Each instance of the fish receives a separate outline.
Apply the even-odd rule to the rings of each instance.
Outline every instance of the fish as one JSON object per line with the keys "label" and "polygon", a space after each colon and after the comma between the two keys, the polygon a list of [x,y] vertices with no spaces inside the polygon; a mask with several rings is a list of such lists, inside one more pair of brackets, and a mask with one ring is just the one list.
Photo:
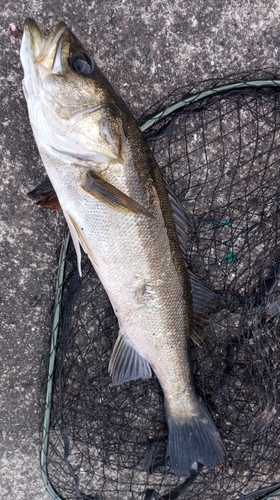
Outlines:
{"label": "fish", "polygon": [[166,456],[173,472],[179,477],[184,476],[199,463],[209,467],[222,466],[226,460],[224,444],[216,426],[205,404],[196,394],[192,372],[189,342],[193,327],[193,304],[199,300],[192,293],[190,277],[182,256],[175,218],[184,220],[175,196],[168,191],[157,163],[128,107],[103,74],[90,54],[64,22],[59,22],[46,39],[35,20],[29,18],[25,20],[20,53],[24,73],[23,89],[33,134],[42,160],[51,183],[70,230],[77,256],[78,269],[81,275],[81,247],[88,256],[108,296],[118,320],[119,332],[110,358],[108,370],[114,384],[118,385],[135,380],[149,378],[155,374],[162,388],[168,431]]}

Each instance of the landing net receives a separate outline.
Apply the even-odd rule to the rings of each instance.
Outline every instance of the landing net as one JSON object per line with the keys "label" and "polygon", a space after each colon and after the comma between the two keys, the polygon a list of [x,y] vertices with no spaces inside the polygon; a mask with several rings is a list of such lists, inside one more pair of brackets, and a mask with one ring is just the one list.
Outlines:
{"label": "landing net", "polygon": [[279,170],[280,154],[280,82],[273,71],[258,71],[253,74],[234,75],[224,80],[213,80],[179,89],[150,109],[139,121],[165,178],[181,202],[193,226],[184,256],[191,270],[203,283],[221,294],[223,306],[209,313],[202,346],[192,346],[193,367],[196,389],[209,408],[226,446],[228,462],[224,468],[212,470],[202,466],[182,479],[176,478],[165,461],[167,434],[162,392],[156,378],[113,386],[107,370],[112,348],[118,333],[118,325],[107,296],[86,256],[82,262],[83,276],[79,277],[73,247],[66,237],[62,249],[53,315],[52,341],[47,379],[47,395],[41,461],[44,480],[52,498],[70,500],[137,500],[214,499],[223,500],[272,498],[272,492],[280,488],[280,458],[279,376],[280,252],[279,246],[280,216]]}

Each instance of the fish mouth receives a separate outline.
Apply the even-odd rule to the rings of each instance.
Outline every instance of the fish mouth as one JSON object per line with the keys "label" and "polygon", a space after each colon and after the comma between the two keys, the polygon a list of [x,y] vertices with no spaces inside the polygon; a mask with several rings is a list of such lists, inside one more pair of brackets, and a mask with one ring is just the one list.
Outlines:
{"label": "fish mouth", "polygon": [[58,73],[61,71],[61,38],[67,27],[61,20],[50,34],[47,39],[44,38],[36,21],[31,18],[27,18],[24,23],[24,29],[20,54],[24,70],[28,68],[32,65],[44,68],[44,72],[51,73],[49,72]]}

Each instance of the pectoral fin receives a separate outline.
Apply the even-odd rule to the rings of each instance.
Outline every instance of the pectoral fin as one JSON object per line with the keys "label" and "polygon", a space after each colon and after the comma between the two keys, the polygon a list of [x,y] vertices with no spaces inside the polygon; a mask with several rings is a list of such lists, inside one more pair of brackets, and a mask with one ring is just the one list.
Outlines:
{"label": "pectoral fin", "polygon": [[153,218],[152,214],[145,208],[136,202],[131,198],[115,187],[100,177],[92,171],[88,171],[86,177],[84,184],[82,185],[83,189],[89,193],[101,202],[109,206],[115,210],[124,210],[129,212],[133,212],[138,214],[142,214],[148,217]]}
{"label": "pectoral fin", "polygon": [[150,378],[153,375],[149,364],[134,348],[123,336],[120,332],[113,349],[109,364],[108,370],[114,384],[118,385],[131,380]]}

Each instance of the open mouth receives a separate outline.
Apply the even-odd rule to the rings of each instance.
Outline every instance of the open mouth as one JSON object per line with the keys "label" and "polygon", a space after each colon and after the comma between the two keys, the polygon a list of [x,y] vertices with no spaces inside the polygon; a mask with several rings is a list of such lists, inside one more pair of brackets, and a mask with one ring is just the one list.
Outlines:
{"label": "open mouth", "polygon": [[61,51],[61,38],[64,32],[68,28],[64,22],[59,22],[46,40],[44,38],[35,20],[27,18],[24,24],[24,30],[21,49],[21,57],[24,67],[24,60],[27,55],[26,53],[32,54],[33,63],[44,67],[48,71],[56,72],[60,70],[61,64],[59,55]]}

